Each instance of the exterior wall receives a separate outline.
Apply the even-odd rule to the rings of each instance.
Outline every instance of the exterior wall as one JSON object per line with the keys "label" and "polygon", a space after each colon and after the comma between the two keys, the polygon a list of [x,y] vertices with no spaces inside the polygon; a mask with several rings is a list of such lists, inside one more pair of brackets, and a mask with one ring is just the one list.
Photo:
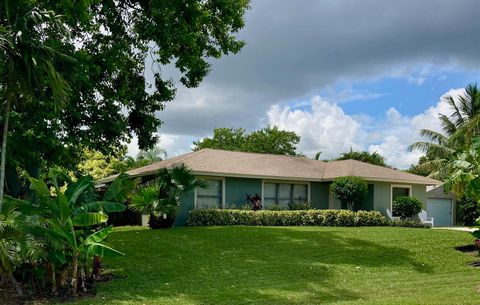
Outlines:
{"label": "exterior wall", "polygon": [[391,183],[381,182],[374,182],[374,210],[375,210],[379,211],[385,215],[387,215],[386,213],[386,209],[390,209],[391,211]]}
{"label": "exterior wall", "polygon": [[417,197],[422,203],[422,209],[426,210],[427,206],[427,195],[426,186],[424,185],[412,185],[412,196]]}
{"label": "exterior wall", "polygon": [[313,207],[317,209],[328,209],[329,207],[329,183],[319,182],[312,182],[310,185],[311,188],[310,193],[310,202],[312,206]]}
{"label": "exterior wall", "polygon": [[185,226],[187,221],[189,211],[193,209],[194,209],[194,190],[191,190],[183,197],[180,204],[174,224],[174,226]]}
{"label": "exterior wall", "polygon": [[246,203],[246,194],[254,195],[257,194],[262,197],[262,179],[237,178],[231,178],[227,177],[225,180],[225,201],[226,207],[230,207],[234,206],[239,207]]}
{"label": "exterior wall", "polygon": [[[224,181],[225,197],[225,207],[240,206],[246,203],[246,194],[258,194],[262,196],[262,179],[238,178],[231,178],[227,177]],[[391,189],[392,183],[382,182],[369,182],[369,192],[365,201],[356,209],[369,210],[376,210],[386,215],[386,209],[391,209]],[[340,202],[332,197],[329,193],[329,182],[310,182],[310,202],[312,206],[318,209],[339,209],[344,208]],[[191,191],[182,199],[174,225],[179,226],[185,225],[188,217],[188,212],[194,208],[195,195],[195,191]],[[419,198],[422,203],[424,209],[426,209],[427,199],[426,187],[423,185],[411,185],[412,195]]]}

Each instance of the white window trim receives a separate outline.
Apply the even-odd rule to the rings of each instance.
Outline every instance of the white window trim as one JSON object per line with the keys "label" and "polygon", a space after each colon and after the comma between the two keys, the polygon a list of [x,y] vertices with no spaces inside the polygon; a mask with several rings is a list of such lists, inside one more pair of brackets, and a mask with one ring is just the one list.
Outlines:
{"label": "white window trim", "polygon": [[[226,190],[225,181],[225,177],[207,176],[195,176],[195,179],[202,180],[210,179],[213,180],[220,180],[222,184],[222,209],[225,209],[225,198]],[[194,209],[196,209],[198,208],[197,188],[195,188],[194,191]]]}
{"label": "white window trim", "polygon": [[411,185],[395,184],[391,184],[390,191],[390,211],[393,215],[393,188],[405,188],[409,189],[409,195],[407,196],[411,197],[412,195],[412,187]]}
{"label": "white window trim", "polygon": [[262,178],[261,200],[262,204],[262,208],[263,210],[264,200],[264,184],[266,183],[285,184],[290,184],[307,185],[307,202],[311,204],[311,182],[304,181],[286,180],[263,180]]}

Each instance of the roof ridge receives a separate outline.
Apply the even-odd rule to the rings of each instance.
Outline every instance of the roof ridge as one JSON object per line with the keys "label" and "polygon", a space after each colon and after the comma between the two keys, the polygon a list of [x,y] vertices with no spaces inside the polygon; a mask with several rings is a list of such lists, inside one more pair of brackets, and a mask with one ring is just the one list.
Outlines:
{"label": "roof ridge", "polygon": [[218,151],[220,151],[236,153],[251,154],[257,155],[285,157],[294,158],[302,158],[314,161],[318,161],[323,162],[325,161],[311,159],[305,156],[301,155],[287,155],[279,154],[267,153],[255,152],[239,151],[222,149],[210,148],[205,148],[199,151],[207,150]]}

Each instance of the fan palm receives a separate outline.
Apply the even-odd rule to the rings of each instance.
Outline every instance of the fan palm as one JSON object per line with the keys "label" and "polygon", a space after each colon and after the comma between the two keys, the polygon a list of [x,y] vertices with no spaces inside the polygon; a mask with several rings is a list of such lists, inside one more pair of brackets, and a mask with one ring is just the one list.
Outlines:
{"label": "fan palm", "polygon": [[11,109],[17,103],[37,102],[42,99],[50,100],[54,103],[48,106],[55,110],[67,103],[69,87],[55,67],[56,60],[66,60],[67,57],[56,51],[49,38],[56,33],[68,33],[58,17],[53,12],[32,8],[31,1],[21,0],[7,0],[0,3],[0,15],[2,22],[0,29],[0,68],[3,75],[1,86],[2,95],[4,99],[1,110],[3,114],[3,129],[0,162],[0,210],[3,203],[3,198],[5,174],[5,167],[9,122]]}
{"label": "fan palm", "polygon": [[206,187],[205,181],[200,180],[196,180],[194,175],[191,172],[184,164],[174,166],[170,169],[162,168],[156,175],[155,179],[143,185],[137,193],[132,198],[130,205],[131,209],[138,212],[145,212],[150,214],[150,222],[154,221],[153,217],[159,217],[159,215],[171,215],[176,211],[180,203],[180,200],[184,197],[186,193],[198,187]]}
{"label": "fan palm", "polygon": [[426,129],[421,129],[418,134],[428,140],[413,143],[409,148],[409,151],[418,150],[426,153],[428,160],[417,167],[430,172],[429,178],[443,179],[448,176],[450,168],[445,165],[455,158],[456,153],[468,149],[472,142],[474,136],[479,134],[480,115],[480,92],[476,84],[470,84],[465,89],[465,93],[456,97],[450,96],[446,97],[446,101],[452,111],[450,115],[440,114],[439,118],[442,127],[443,133],[438,132]]}

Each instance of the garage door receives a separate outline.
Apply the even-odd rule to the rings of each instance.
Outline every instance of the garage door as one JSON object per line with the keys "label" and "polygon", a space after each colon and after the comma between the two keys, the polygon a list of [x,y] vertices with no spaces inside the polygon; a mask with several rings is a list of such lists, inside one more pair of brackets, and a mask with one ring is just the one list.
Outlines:
{"label": "garage door", "polygon": [[436,227],[447,226],[452,226],[452,199],[437,199],[429,198],[427,204],[427,210],[428,216],[434,218],[434,224]]}

